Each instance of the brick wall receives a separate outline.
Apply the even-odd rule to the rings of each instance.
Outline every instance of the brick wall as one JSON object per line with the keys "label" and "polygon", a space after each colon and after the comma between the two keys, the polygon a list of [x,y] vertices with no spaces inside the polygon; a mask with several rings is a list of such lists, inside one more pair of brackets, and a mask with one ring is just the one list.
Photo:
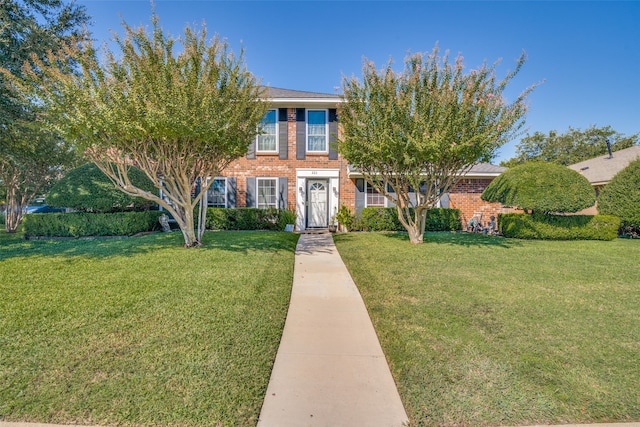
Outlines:
{"label": "brick wall", "polygon": [[492,215],[496,217],[500,213],[512,212],[513,210],[509,208],[504,208],[500,203],[489,203],[481,199],[481,194],[489,184],[493,178],[471,179],[466,178],[459,181],[450,193],[450,207],[460,209],[463,228],[467,227],[469,221],[475,213],[482,213],[482,223],[486,224]]}
{"label": "brick wall", "polygon": [[[280,159],[278,153],[270,154],[256,153],[256,159],[248,159],[244,157],[233,162],[225,170],[223,175],[228,177],[232,176],[237,178],[236,183],[237,187],[236,202],[238,207],[246,207],[246,177],[288,177],[288,187],[287,198],[288,208],[292,210],[296,207],[297,192],[296,185],[296,169],[301,168],[340,169],[340,189],[341,203],[347,204],[349,200],[354,200],[353,189],[349,190],[351,185],[347,177],[347,162],[340,157],[336,160],[329,160],[328,153],[320,154],[307,154],[304,160],[296,160],[296,108],[289,108],[287,116],[288,138],[286,142],[288,147],[288,154],[287,159]],[[351,191],[352,196],[348,197]],[[283,140],[278,142],[282,144]]]}

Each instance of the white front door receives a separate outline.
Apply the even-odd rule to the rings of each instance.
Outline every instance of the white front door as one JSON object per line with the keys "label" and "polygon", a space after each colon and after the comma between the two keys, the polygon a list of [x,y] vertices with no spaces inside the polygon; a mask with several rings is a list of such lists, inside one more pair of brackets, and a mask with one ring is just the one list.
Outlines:
{"label": "white front door", "polygon": [[309,202],[308,207],[309,207],[308,218],[308,227],[321,227],[323,228],[328,226],[328,192],[327,190],[328,184],[327,180],[308,180],[307,185]]}

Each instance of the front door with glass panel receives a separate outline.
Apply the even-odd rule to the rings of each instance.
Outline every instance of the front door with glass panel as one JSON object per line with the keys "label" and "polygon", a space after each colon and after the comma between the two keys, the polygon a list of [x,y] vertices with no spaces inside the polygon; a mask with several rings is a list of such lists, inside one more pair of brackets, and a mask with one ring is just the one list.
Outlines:
{"label": "front door with glass panel", "polygon": [[308,196],[308,227],[321,227],[323,228],[328,226],[328,192],[327,190],[328,184],[327,180],[307,180]]}

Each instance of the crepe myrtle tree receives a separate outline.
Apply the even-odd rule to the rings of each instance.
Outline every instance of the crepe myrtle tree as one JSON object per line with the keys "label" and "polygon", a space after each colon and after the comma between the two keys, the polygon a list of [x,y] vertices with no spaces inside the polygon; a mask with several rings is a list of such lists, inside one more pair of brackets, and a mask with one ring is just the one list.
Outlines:
{"label": "crepe myrtle tree", "polygon": [[[133,28],[124,23],[125,36],[114,35],[114,40],[121,52],[117,56],[105,48],[104,58],[99,58],[91,42],[66,46],[66,53],[78,59],[79,74],[66,74],[39,61],[31,71],[42,67],[44,79],[30,71],[37,84],[30,86],[48,108],[48,119],[61,134],[85,148],[85,153],[119,189],[131,196],[141,197],[158,204],[173,216],[183,233],[185,247],[200,247],[204,229],[206,210],[203,200],[212,180],[206,178],[216,176],[231,162],[245,154],[250,141],[256,136],[259,123],[269,106],[263,100],[262,89],[253,75],[246,70],[242,54],[235,56],[218,36],[207,40],[206,29],[185,29],[183,37],[176,39],[163,33],[158,18],[154,13],[150,34],[143,27]],[[129,174],[132,165],[142,170],[154,184],[157,191],[151,192],[134,185]],[[192,192],[197,181],[201,182],[199,194],[192,198]],[[53,56],[48,63],[56,63]]]}
{"label": "crepe myrtle tree", "polygon": [[396,205],[399,219],[414,244],[423,242],[426,212],[429,208],[434,207],[442,195],[450,190],[473,165],[492,158],[497,148],[514,138],[523,125],[526,108],[525,99],[535,86],[527,88],[512,103],[506,100],[503,93],[507,85],[518,73],[526,60],[524,52],[519,58],[514,69],[501,80],[495,79],[498,62],[465,72],[461,55],[451,64],[447,53],[441,57],[437,45],[430,54],[417,53],[406,57],[403,72],[394,72],[391,61],[379,72],[373,63],[364,59],[362,82],[354,77],[343,79],[343,102],[339,108],[339,117],[343,130],[338,141],[338,151],[361,172],[368,183]]}
{"label": "crepe myrtle tree", "polygon": [[78,157],[71,145],[60,139],[58,135],[49,131],[38,122],[26,122],[22,120],[16,120],[4,127],[0,141],[0,187],[5,196],[6,203],[5,218],[5,230],[9,233],[15,233],[21,223],[28,206],[34,198],[45,193],[56,180],[60,178],[66,169],[79,161]]}
{"label": "crepe myrtle tree", "polygon": [[[79,160],[71,144],[65,141],[56,133],[49,130],[39,118],[43,106],[34,99],[19,96],[8,74],[21,78],[24,63],[34,57],[45,60],[49,51],[58,51],[64,43],[83,37],[82,28],[88,24],[90,18],[86,13],[86,9],[71,1],[57,0],[0,0],[0,68],[6,71],[0,74],[0,191],[5,195],[6,207],[6,232],[16,233],[27,207],[35,197],[44,193],[66,170],[76,165]],[[59,66],[67,65],[66,72],[72,72],[74,60],[59,54],[57,58]]]}

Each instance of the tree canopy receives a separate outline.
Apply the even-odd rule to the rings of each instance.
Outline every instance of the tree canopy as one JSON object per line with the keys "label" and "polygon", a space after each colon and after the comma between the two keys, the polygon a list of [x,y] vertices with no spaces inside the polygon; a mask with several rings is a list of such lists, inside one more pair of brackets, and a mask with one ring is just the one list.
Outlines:
{"label": "tree canopy", "polygon": [[[262,99],[262,89],[252,74],[246,70],[242,55],[235,56],[217,36],[209,41],[205,28],[193,30],[187,26],[182,37],[177,39],[165,34],[160,26],[158,17],[154,15],[150,34],[143,27],[133,28],[124,23],[125,36],[113,36],[121,52],[117,55],[107,50],[100,60],[90,40],[80,45],[68,44],[65,53],[76,58],[79,64],[79,74],[67,74],[42,62],[36,62],[36,68],[43,70],[44,77],[33,87],[48,109],[47,117],[59,132],[84,147],[86,155],[125,193],[158,203],[170,213],[180,226],[187,247],[199,246],[204,228],[206,210],[201,202],[212,181],[206,178],[216,176],[232,161],[245,154],[252,139],[256,136],[259,123],[268,107]],[[131,166],[137,166],[154,184],[157,191],[151,192],[136,186],[129,176]],[[194,212],[200,206],[200,227],[196,234]],[[201,192],[192,199],[192,193],[197,181],[201,182]],[[51,56],[47,63],[54,64],[57,57]]]}
{"label": "tree canopy", "polygon": [[585,130],[570,128],[567,132],[560,134],[554,129],[547,134],[539,132],[524,136],[516,147],[516,156],[500,164],[509,167],[529,161],[543,161],[557,163],[566,166],[606,154],[608,139],[612,152],[636,145],[640,140],[640,132],[627,137],[617,132],[609,126],[599,127],[592,126]]}
{"label": "tree canopy", "polygon": [[[29,61],[33,55],[43,60],[49,51],[56,51],[68,40],[82,36],[82,27],[89,19],[83,6],[79,6],[74,3],[61,0],[3,0],[0,4],[0,66],[8,70],[15,75],[22,75],[22,68],[25,61]],[[0,126],[4,125],[13,120],[24,118],[30,109],[24,104],[22,99],[14,93],[12,87],[4,76],[0,73]]]}
{"label": "tree canopy", "polygon": [[78,160],[72,146],[58,134],[45,127],[40,119],[45,106],[30,97],[21,96],[9,76],[24,78],[23,66],[27,61],[46,61],[48,52],[57,52],[58,63],[65,72],[71,71],[66,65],[73,64],[73,58],[59,53],[62,46],[69,42],[87,37],[82,28],[88,20],[84,7],[59,0],[1,0],[0,5],[0,67],[3,71],[0,75],[0,186],[6,195],[7,209],[6,231],[15,232],[20,223],[25,208],[35,196],[44,193],[55,180],[60,177],[65,168],[74,166]]}
{"label": "tree canopy", "polygon": [[542,162],[529,162],[512,168],[504,172],[490,183],[480,197],[486,201],[500,203],[504,205],[538,213],[570,213],[579,211],[593,206],[595,202],[595,191],[585,177],[568,167],[552,163]]}
{"label": "tree canopy", "polygon": [[598,199],[598,210],[601,214],[618,216],[621,220],[621,225],[624,232],[640,234],[640,158],[631,163],[624,169],[614,176],[612,180],[601,190]]}
{"label": "tree canopy", "polygon": [[448,192],[471,167],[479,162],[490,160],[498,147],[512,139],[523,125],[526,110],[525,99],[534,87],[529,87],[510,103],[503,94],[507,85],[519,71],[525,62],[524,53],[518,60],[514,69],[501,80],[496,78],[496,63],[465,72],[462,55],[451,64],[447,54],[441,57],[437,47],[429,54],[414,54],[406,57],[403,72],[395,72],[391,61],[379,72],[371,61],[364,61],[362,82],[355,77],[343,79],[344,102],[339,108],[339,116],[343,129],[338,141],[338,151],[361,172],[369,184],[397,206],[399,220],[409,232],[411,243],[421,243],[423,239],[426,210],[436,205],[442,194]]}

